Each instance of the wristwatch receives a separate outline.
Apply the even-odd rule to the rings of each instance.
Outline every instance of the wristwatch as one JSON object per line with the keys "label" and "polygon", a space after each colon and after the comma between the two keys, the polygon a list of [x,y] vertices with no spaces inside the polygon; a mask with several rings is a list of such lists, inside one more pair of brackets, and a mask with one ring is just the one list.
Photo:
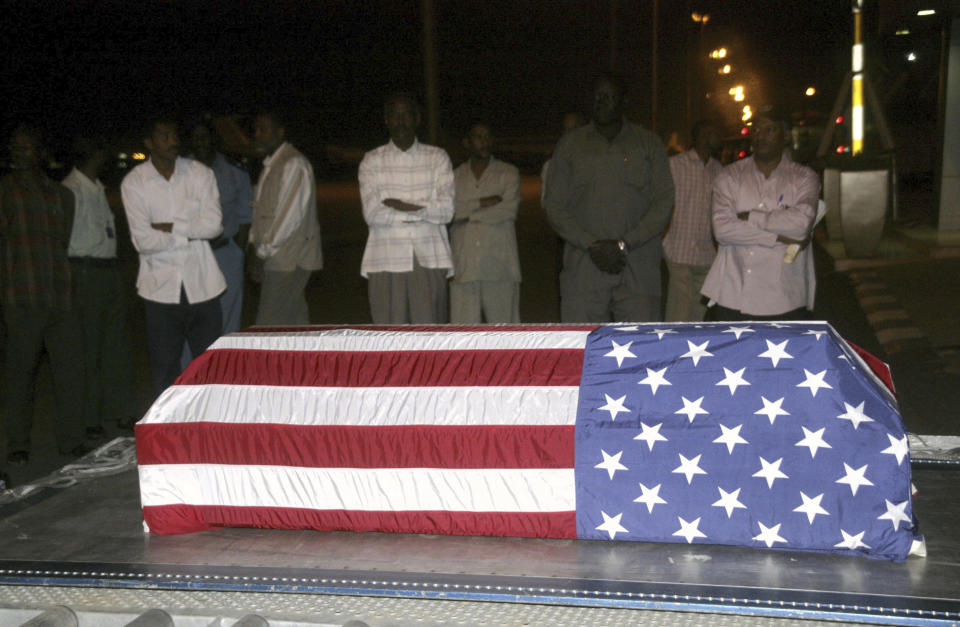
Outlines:
{"label": "wristwatch", "polygon": [[616,242],[621,253],[625,255],[627,254],[627,247],[625,243],[622,239],[621,239]]}

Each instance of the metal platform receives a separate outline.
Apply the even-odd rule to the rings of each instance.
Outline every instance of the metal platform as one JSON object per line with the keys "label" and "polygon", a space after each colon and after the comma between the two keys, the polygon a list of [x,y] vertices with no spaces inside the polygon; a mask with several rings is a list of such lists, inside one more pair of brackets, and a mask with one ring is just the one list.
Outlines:
{"label": "metal platform", "polygon": [[[927,540],[928,556],[899,564],[847,556],[699,545],[347,533],[244,529],[225,529],[179,536],[154,536],[143,533],[136,471],[129,471],[50,493],[47,498],[0,520],[0,583],[8,593],[16,587],[113,591],[241,593],[267,594],[288,606],[303,602],[305,594],[329,608],[335,597],[377,605],[361,618],[370,625],[431,624],[655,624],[704,617],[684,612],[711,613],[710,625],[738,617],[751,626],[777,619],[840,620],[880,624],[955,625],[960,621],[960,540],[956,520],[960,507],[955,470],[917,469],[913,478],[919,492],[915,507]],[[384,607],[405,600],[429,614],[456,615],[455,607],[474,606],[498,614],[489,620],[402,620]],[[592,610],[617,611],[603,619],[587,617]],[[554,609],[570,619],[548,616]]]}

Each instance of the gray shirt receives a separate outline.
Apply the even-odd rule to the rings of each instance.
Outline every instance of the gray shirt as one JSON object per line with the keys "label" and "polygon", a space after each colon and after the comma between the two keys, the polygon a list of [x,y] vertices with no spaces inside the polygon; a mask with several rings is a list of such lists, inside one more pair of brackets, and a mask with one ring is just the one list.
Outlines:
{"label": "gray shirt", "polygon": [[674,187],[666,150],[661,140],[653,133],[625,120],[622,129],[611,142],[606,139],[590,124],[571,131],[560,140],[552,157],[544,204],[548,219],[558,234],[571,245],[584,250],[597,239],[623,239],[629,250],[634,250],[659,237],[669,218],[674,199]]}

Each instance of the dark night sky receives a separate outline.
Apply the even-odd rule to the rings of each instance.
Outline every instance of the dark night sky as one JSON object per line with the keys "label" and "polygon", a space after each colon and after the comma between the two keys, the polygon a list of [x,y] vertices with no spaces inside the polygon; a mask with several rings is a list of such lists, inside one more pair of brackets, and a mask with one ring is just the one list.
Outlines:
{"label": "dark night sky", "polygon": [[[3,123],[24,117],[42,121],[56,133],[67,134],[78,128],[124,129],[159,110],[190,114],[200,111],[248,112],[263,104],[281,104],[295,111],[311,135],[368,146],[383,136],[380,111],[383,93],[401,87],[423,94],[420,3],[415,0],[228,2],[213,0],[205,2],[5,2],[0,34],[5,42]],[[551,135],[563,112],[580,106],[589,74],[610,62],[610,0],[538,2],[491,0],[436,0],[441,120],[444,131],[455,134],[466,120],[479,113],[491,117],[504,134]],[[684,127],[685,55],[723,43],[730,47],[736,70],[758,79],[765,99],[794,103],[805,84],[816,84],[823,94],[817,104],[827,110],[847,68],[852,21],[847,0],[660,0],[660,130],[662,134]],[[618,0],[617,59],[634,95],[630,117],[649,125],[651,24],[652,0]],[[712,15],[701,35],[689,16],[692,9]]]}

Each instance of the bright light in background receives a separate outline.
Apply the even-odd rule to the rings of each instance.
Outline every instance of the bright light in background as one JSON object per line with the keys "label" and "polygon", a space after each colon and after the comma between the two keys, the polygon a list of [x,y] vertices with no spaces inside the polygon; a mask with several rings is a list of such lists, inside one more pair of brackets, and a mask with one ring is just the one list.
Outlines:
{"label": "bright light in background", "polygon": [[751,119],[752,115],[752,111],[750,105],[745,105],[742,110],[742,122],[746,122]]}
{"label": "bright light in background", "polygon": [[691,19],[696,22],[704,25],[708,22],[710,18],[710,14],[702,14],[695,12],[691,14]]}
{"label": "bright light in background", "polygon": [[902,36],[909,35],[911,30],[904,28],[900,29],[895,30],[895,35],[898,36]]}
{"label": "bright light in background", "polygon": [[139,161],[145,160],[147,156],[143,153],[137,152],[131,155],[132,159]]}
{"label": "bright light in background", "polygon": [[813,86],[806,88],[805,93],[806,96],[812,96],[816,94],[816,90]]}
{"label": "bright light in background", "polygon": [[936,14],[936,11],[933,9],[925,9],[921,10],[918,10],[916,14],[918,16],[928,16]]}
{"label": "bright light in background", "polygon": [[916,53],[912,51],[906,55],[907,62],[908,61],[912,62],[916,61],[917,57]]}
{"label": "bright light in background", "polygon": [[710,58],[717,59],[724,59],[727,55],[727,49],[722,47],[714,50],[710,54]]}
{"label": "bright light in background", "polygon": [[728,63],[718,70],[719,75],[720,74],[728,74],[730,73],[732,68]]}

